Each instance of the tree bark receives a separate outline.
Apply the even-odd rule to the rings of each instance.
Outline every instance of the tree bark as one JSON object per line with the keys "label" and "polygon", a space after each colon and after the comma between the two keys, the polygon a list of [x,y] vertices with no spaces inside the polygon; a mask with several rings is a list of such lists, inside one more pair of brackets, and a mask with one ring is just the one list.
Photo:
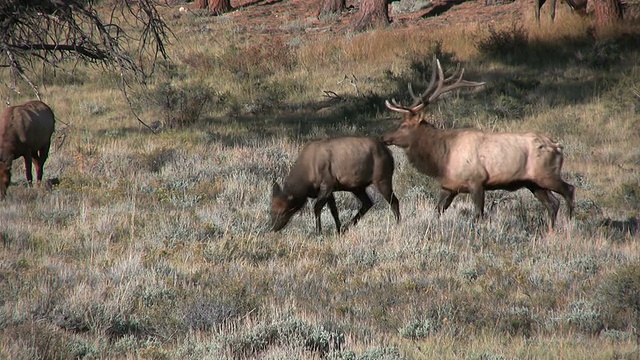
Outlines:
{"label": "tree bark", "polygon": [[611,26],[617,23],[622,18],[622,14],[620,6],[618,0],[593,0],[594,10],[596,22],[596,32],[601,34],[603,31],[606,32],[606,30],[611,28]]}
{"label": "tree bark", "polygon": [[230,0],[196,0],[194,6],[198,9],[207,9],[215,15],[223,14],[229,12],[233,9],[231,5]]}
{"label": "tree bark", "polygon": [[346,0],[322,0],[321,8],[318,13],[318,17],[325,15],[335,14],[336,13],[340,13],[346,9]]}
{"label": "tree bark", "polygon": [[360,4],[360,8],[352,23],[352,27],[354,31],[363,31],[368,29],[387,26],[390,22],[388,14],[388,7],[387,0],[362,0]]}

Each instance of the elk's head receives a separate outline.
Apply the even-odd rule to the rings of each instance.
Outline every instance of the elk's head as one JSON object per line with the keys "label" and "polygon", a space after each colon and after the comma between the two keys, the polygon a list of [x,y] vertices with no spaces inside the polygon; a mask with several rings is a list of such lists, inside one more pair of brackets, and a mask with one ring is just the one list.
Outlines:
{"label": "elk's head", "polygon": [[272,189],[272,196],[270,216],[271,227],[273,231],[278,231],[285,227],[293,215],[303,207],[306,201],[306,197],[303,199],[298,199],[282,190],[280,186],[274,181]]}
{"label": "elk's head", "polygon": [[485,82],[473,82],[462,80],[464,73],[464,69],[457,68],[451,76],[445,78],[442,68],[438,59],[434,55],[432,67],[432,75],[427,89],[419,95],[415,95],[409,82],[408,87],[409,93],[414,100],[413,104],[407,108],[401,105],[394,99],[386,100],[385,104],[388,109],[403,114],[403,118],[398,127],[383,134],[382,141],[387,145],[395,145],[402,148],[406,148],[410,146],[412,137],[418,127],[423,124],[430,125],[426,120],[424,109],[445,94],[456,89],[483,86]]}

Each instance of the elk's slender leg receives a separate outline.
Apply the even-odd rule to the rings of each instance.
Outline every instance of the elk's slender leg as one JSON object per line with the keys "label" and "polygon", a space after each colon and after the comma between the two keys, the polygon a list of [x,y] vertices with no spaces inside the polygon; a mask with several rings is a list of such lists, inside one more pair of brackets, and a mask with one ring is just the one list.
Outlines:
{"label": "elk's slender leg", "polygon": [[341,232],[341,224],[339,218],[339,213],[336,204],[335,198],[333,194],[330,194],[328,198],[328,205],[332,216],[333,216],[336,226],[338,234],[339,233]]}
{"label": "elk's slender leg", "polygon": [[29,186],[33,185],[32,184],[33,179],[32,170],[32,156],[30,153],[26,153],[24,156],[25,170],[26,178]]}
{"label": "elk's slender leg", "polygon": [[315,201],[314,208],[314,213],[316,221],[316,231],[319,235],[322,232],[321,227],[321,213],[324,206],[328,201],[330,199],[327,197],[317,197],[319,198]]}
{"label": "elk's slender leg", "polygon": [[36,177],[38,182],[41,182],[43,177],[43,168],[48,156],[50,144],[46,144],[43,148],[40,149],[38,155],[33,157],[35,161],[34,164],[36,171]]}
{"label": "elk's slender leg", "polygon": [[536,1],[535,14],[536,20],[539,25],[540,19],[540,14],[541,8],[545,2],[547,0],[538,0]]}
{"label": "elk's slender leg", "polygon": [[356,224],[364,214],[366,214],[369,209],[373,206],[373,203],[366,192],[365,188],[360,188],[360,189],[351,191],[361,202],[361,207],[358,212],[349,223],[345,226],[345,230],[351,226]]}
{"label": "elk's slender leg", "polygon": [[380,181],[374,182],[374,184],[378,190],[383,196],[386,201],[390,204],[392,212],[393,212],[397,223],[401,222],[400,221],[399,201],[393,192],[391,179],[385,179]]}
{"label": "elk's slender leg", "polygon": [[451,191],[450,190],[442,189],[440,194],[439,199],[437,206],[438,213],[441,214],[450,206],[453,200],[457,195],[459,193]]}
{"label": "elk's slender leg", "polygon": [[554,22],[555,18],[556,4],[556,0],[550,0],[551,14],[551,21]]}
{"label": "elk's slender leg", "polygon": [[549,227],[550,229],[554,227],[559,207],[559,201],[550,191],[537,186],[532,185],[527,187],[534,195],[547,209],[549,220]]}
{"label": "elk's slender leg", "polygon": [[538,183],[538,185],[549,190],[551,190],[563,196],[563,197],[567,203],[567,207],[569,215],[569,219],[573,217],[574,209],[574,205],[575,187],[561,179],[552,179],[552,180],[541,182],[543,183]]}
{"label": "elk's slender leg", "polygon": [[476,208],[476,219],[480,219],[484,217],[484,202],[485,200],[484,195],[484,188],[480,185],[473,185],[469,191]]}

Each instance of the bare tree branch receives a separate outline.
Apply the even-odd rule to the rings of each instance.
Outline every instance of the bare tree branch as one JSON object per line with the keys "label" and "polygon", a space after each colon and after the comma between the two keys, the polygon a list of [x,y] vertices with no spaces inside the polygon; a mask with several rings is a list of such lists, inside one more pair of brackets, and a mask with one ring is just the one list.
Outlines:
{"label": "bare tree branch", "polygon": [[[156,0],[114,0],[108,3],[91,0],[0,0],[0,71],[8,67],[13,81],[20,79],[28,84],[39,98],[39,92],[31,77],[39,66],[56,68],[63,61],[74,59],[78,62],[98,65],[118,73],[122,78],[123,93],[127,96],[126,87],[130,87],[134,82],[144,85],[148,76],[152,74],[159,57],[168,58],[165,46],[169,39],[170,31],[158,12]],[[111,7],[110,11],[98,12],[96,7],[98,3],[106,4]]]}

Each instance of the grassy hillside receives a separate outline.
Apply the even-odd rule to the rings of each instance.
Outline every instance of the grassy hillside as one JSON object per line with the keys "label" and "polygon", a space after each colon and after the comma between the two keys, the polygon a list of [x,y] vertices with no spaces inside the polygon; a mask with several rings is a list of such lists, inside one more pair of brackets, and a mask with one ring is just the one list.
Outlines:
{"label": "grassy hillside", "polygon": [[[26,188],[22,161],[14,162],[12,183],[0,212],[0,358],[301,359],[367,359],[638,358],[640,264],[640,97],[640,26],[625,24],[607,36],[594,38],[590,21],[561,10],[555,23],[538,27],[520,11],[496,21],[443,26],[440,19],[415,19],[399,16],[389,29],[355,34],[343,31],[342,18],[314,19],[312,9],[296,1],[244,8],[218,18],[195,12],[180,15],[175,8],[163,9],[176,37],[169,49],[173,60],[161,64],[148,90],[132,89],[134,111],[161,129],[155,135],[137,123],[117,86],[118,77],[69,63],[68,71],[45,75],[43,93],[60,121],[44,177],[60,180],[55,187]],[[528,191],[488,193],[486,220],[474,223],[472,203],[461,195],[440,219],[435,214],[438,184],[414,170],[401,150],[392,148],[396,162],[394,189],[400,200],[402,224],[396,225],[387,204],[375,193],[376,206],[347,234],[337,235],[328,210],[323,213],[324,234],[316,235],[309,205],[281,233],[269,233],[267,224],[272,180],[281,181],[307,140],[347,134],[376,136],[395,125],[398,117],[384,108],[385,98],[408,102],[407,82],[422,89],[432,55],[437,54],[447,69],[461,62],[468,80],[488,82],[484,90],[447,97],[429,109],[437,126],[452,128],[471,126],[493,131],[539,131],[563,143],[565,151],[564,179],[576,186],[576,217],[569,221],[563,201],[555,231],[547,232],[544,209]],[[338,207],[345,222],[360,206],[351,194],[337,194]],[[3,87],[0,94],[15,104],[29,98],[27,88],[21,97]]]}

